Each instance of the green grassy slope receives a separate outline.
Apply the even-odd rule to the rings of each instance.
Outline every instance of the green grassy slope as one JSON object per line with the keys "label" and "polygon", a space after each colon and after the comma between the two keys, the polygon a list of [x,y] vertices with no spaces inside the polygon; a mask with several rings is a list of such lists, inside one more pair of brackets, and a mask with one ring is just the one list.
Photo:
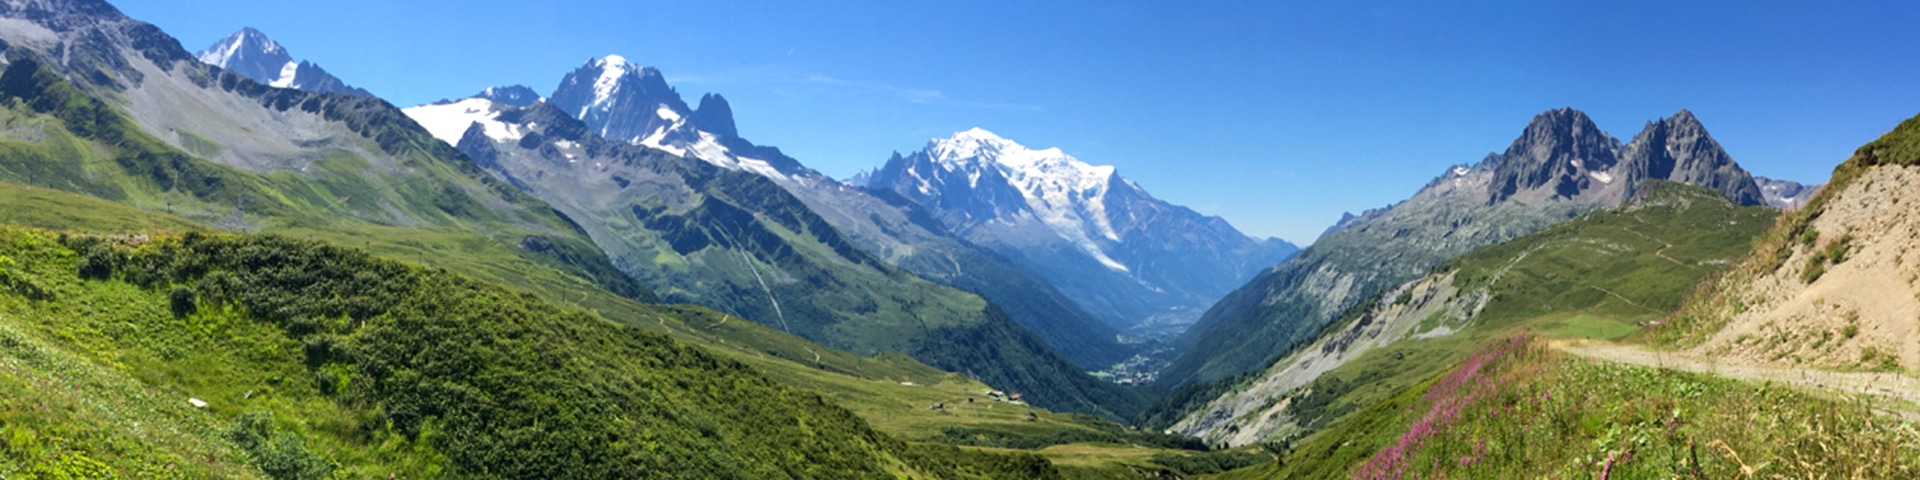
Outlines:
{"label": "green grassy slope", "polygon": [[[599,290],[560,290],[579,286],[566,284],[549,288],[537,283],[503,284],[531,291],[556,304],[581,308],[642,330],[664,334],[723,357],[744,363],[785,384],[815,392],[858,414],[880,431],[908,440],[944,441],[947,429],[960,428],[983,432],[1006,431],[1025,437],[1111,439],[1117,424],[1084,415],[1054,413],[1040,407],[988,403],[983,393],[994,388],[963,375],[932,368],[902,354],[856,355],[836,350],[727,314],[694,305],[646,305]],[[155,231],[211,231],[206,227],[184,219],[75,194],[0,182],[0,221],[39,228],[141,235]],[[458,273],[474,265],[439,260],[438,255],[454,256],[452,252],[398,250],[399,246],[374,243],[376,256],[409,261],[424,255],[435,265]],[[932,411],[927,407],[942,402],[955,406],[952,410]],[[980,401],[978,408],[962,406],[970,396]],[[1033,421],[1026,420],[1026,412],[1036,413]]]}
{"label": "green grassy slope", "polygon": [[[894,472],[950,476],[971,472],[1002,476],[1051,475],[1051,466],[1036,457],[967,454],[947,448],[905,444],[870,429],[860,418],[815,395],[772,381],[744,364],[712,356],[670,339],[449,273],[378,259],[356,251],[278,237],[188,236],[82,236],[9,228],[0,234],[5,293],[0,295],[1,380],[0,419],[8,476],[104,468],[131,475],[309,478],[329,472],[356,478],[395,472],[462,477],[604,478],[644,471],[699,476],[789,477],[872,477]],[[210,404],[200,410],[186,404],[190,396]]]}

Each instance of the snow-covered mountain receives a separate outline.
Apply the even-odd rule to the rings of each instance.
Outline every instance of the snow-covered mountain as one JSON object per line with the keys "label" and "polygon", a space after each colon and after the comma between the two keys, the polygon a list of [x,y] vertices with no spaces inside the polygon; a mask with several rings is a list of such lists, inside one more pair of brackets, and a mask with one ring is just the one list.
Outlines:
{"label": "snow-covered mountain", "polygon": [[295,61],[285,48],[256,29],[247,27],[219,41],[195,55],[200,61],[224,68],[270,86],[326,93],[341,93],[355,96],[368,97],[373,96],[365,90],[349,86],[317,65],[307,61]]}
{"label": "snow-covered mountain", "polygon": [[973,242],[997,250],[1047,277],[1071,298],[1112,325],[1125,328],[1144,321],[1184,316],[1191,318],[1260,270],[1296,252],[1298,247],[1277,239],[1254,239],[1243,234],[1222,219],[1159,200],[1109,166],[1088,164],[1056,148],[1032,149],[977,127],[943,139],[932,139],[923,150],[904,157],[897,154],[865,181],[868,187],[893,191],[926,206],[950,229]]}

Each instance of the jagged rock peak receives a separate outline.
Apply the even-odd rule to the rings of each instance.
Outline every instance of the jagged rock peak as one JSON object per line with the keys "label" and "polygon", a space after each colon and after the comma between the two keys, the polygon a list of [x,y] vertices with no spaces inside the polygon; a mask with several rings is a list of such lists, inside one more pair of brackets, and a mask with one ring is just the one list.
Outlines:
{"label": "jagged rock peak", "polygon": [[1650,179],[1663,179],[1705,186],[1719,190],[1741,205],[1763,205],[1765,199],[1754,181],[1711,136],[1693,113],[1686,109],[1671,116],[1651,123],[1629,142],[1621,156],[1621,174],[1627,182],[1627,192],[1630,196],[1642,181]]}
{"label": "jagged rock peak", "polygon": [[1593,182],[1606,183],[1612,179],[1605,173],[1617,163],[1619,142],[1604,132],[1583,112],[1570,108],[1559,108],[1536,115],[1523,132],[1502,155],[1495,170],[1489,198],[1490,203],[1501,202],[1526,192],[1540,192],[1551,197],[1570,198],[1587,189]]}
{"label": "jagged rock peak", "polygon": [[729,102],[722,95],[715,93],[709,93],[702,96],[698,106],[693,112],[692,119],[695,126],[702,130],[724,137],[739,137]]}
{"label": "jagged rock peak", "polygon": [[222,67],[264,83],[269,83],[282,76],[283,66],[294,62],[285,48],[258,30],[251,27],[246,27],[215,43],[195,56],[203,62]]}

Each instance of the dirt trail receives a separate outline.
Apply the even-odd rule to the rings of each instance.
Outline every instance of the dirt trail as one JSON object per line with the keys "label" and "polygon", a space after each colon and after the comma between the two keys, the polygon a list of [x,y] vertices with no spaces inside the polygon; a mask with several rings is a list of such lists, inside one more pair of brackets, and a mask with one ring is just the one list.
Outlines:
{"label": "dirt trail", "polygon": [[1555,341],[1553,347],[1584,357],[1658,368],[1665,368],[1710,374],[1752,381],[1768,381],[1853,394],[1865,394],[1897,401],[1880,407],[1895,407],[1886,412],[1920,420],[1920,378],[1894,373],[1872,373],[1838,372],[1723,363],[1684,352],[1652,351],[1630,346],[1600,343]]}

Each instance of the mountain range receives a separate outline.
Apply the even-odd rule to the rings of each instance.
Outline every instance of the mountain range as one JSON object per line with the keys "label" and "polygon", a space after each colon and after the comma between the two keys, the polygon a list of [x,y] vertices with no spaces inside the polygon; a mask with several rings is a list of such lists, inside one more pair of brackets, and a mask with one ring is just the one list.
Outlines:
{"label": "mountain range", "polygon": [[864,180],[867,187],[891,191],[924,206],[947,228],[975,244],[985,246],[1048,278],[1082,307],[1116,328],[1128,328],[1157,320],[1180,319],[1190,322],[1199,312],[1263,268],[1291,256],[1298,248],[1280,239],[1250,239],[1218,216],[1209,216],[1154,198],[1136,183],[1117,174],[1114,167],[1090,165],[1055,148],[1034,150],[976,127],[944,139],[933,139],[923,149],[906,156],[896,154]]}
{"label": "mountain range", "polygon": [[[1127,415],[1132,395],[1078,372],[1108,365],[1132,354],[1115,333],[1059,296],[1045,281],[945,232],[914,204],[839,183],[778,152],[738,138],[726,98],[709,93],[693,111],[661,79],[659,72],[614,56],[593,60],[566,75],[549,100],[518,107],[494,101],[489,94],[408,109],[408,114],[443,141],[458,145],[483,168],[551,203],[583,226],[626,272],[657,288],[667,301],[703,304],[840,349],[863,353],[902,352],[939,367],[970,373],[994,384],[1033,393],[1034,402],[1056,408]],[[526,87],[503,87],[489,92],[520,91]]]}
{"label": "mountain range", "polygon": [[1475,164],[1452,166],[1407,200],[1387,208],[1347,218],[1295,258],[1273,266],[1209,309],[1197,324],[1176,342],[1183,351],[1163,373],[1160,388],[1171,389],[1187,383],[1215,381],[1265,366],[1311,341],[1317,333],[1350,307],[1390,287],[1420,276],[1443,261],[1478,246],[1501,242],[1630,198],[1646,179],[1671,180],[1714,188],[1741,205],[1760,205],[1765,199],[1752,178],[1731,159],[1689,110],[1652,122],[1625,144],[1603,132],[1582,112],[1564,107],[1536,115],[1504,152],[1490,154]]}

